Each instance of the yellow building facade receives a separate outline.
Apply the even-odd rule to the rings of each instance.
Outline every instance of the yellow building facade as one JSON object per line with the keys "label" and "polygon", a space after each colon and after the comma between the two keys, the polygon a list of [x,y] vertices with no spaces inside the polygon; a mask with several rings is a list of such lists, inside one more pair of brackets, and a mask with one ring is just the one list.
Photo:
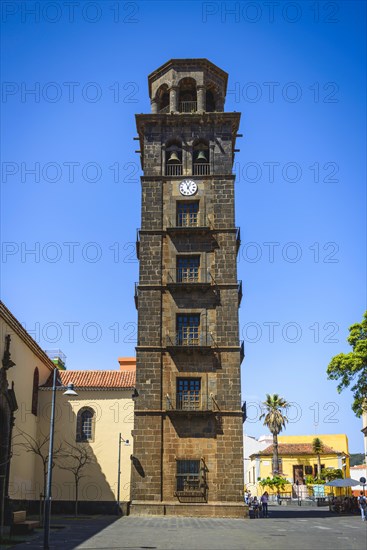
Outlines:
{"label": "yellow building facade", "polygon": [[[321,463],[321,468],[327,468],[342,469],[344,477],[350,477],[350,470],[348,440],[346,434],[323,434],[316,435],[278,436],[279,470],[280,475],[288,481],[283,491],[295,497],[307,498],[309,492],[306,484],[307,476],[317,477],[317,455],[313,452],[312,443],[316,436],[322,441],[324,448],[320,455]],[[258,483],[259,478],[263,479],[272,476],[273,444],[250,456],[249,475],[245,485],[253,494],[260,495],[265,490]],[[325,487],[325,494],[329,491],[329,487]]]}
{"label": "yellow building facade", "polygon": [[[55,461],[52,484],[53,511],[73,511],[75,496],[75,479],[73,473],[81,455],[88,456],[87,464],[82,469],[78,490],[79,508],[81,512],[109,513],[117,510],[116,501],[125,502],[130,501],[131,443],[133,424],[133,402],[132,395],[135,385],[135,358],[119,358],[120,370],[100,371],[78,371],[58,370],[55,415]],[[47,457],[52,393],[52,381],[55,364],[30,336],[6,307],[0,302],[1,340],[0,355],[2,359],[0,374],[0,418],[1,426],[0,453],[0,490],[7,509],[15,509],[21,504],[30,510],[37,511],[40,495],[44,495],[45,489],[43,457]],[[65,387],[72,382],[78,396],[64,396]],[[40,449],[40,456],[34,451]]]}

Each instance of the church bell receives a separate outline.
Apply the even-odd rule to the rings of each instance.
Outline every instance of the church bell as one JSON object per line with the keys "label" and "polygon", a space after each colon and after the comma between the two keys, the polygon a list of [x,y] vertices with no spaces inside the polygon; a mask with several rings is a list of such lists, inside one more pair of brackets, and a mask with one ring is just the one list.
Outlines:
{"label": "church bell", "polygon": [[207,157],[206,159],[205,152],[201,150],[200,150],[197,157],[196,161],[204,162],[208,162]]}
{"label": "church bell", "polygon": [[180,160],[175,151],[173,151],[170,155],[170,156],[167,162],[171,163],[174,162],[179,162],[180,164]]}

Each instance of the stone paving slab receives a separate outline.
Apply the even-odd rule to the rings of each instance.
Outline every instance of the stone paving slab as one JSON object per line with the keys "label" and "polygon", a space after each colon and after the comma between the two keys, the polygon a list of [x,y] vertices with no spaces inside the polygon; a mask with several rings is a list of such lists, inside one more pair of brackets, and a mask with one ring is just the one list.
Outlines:
{"label": "stone paving slab", "polygon": [[[297,550],[367,550],[367,522],[362,522],[360,516],[336,516],[324,510],[313,508],[309,510],[288,507],[284,510],[278,509],[270,509],[270,518],[252,519],[187,518],[165,517],[124,517],[119,519],[99,516],[88,519],[64,522],[66,526],[61,530],[52,530],[50,539],[50,549],[77,550],[98,549],[147,550]],[[42,548],[42,536],[27,543],[15,546],[16,550],[35,549]]]}

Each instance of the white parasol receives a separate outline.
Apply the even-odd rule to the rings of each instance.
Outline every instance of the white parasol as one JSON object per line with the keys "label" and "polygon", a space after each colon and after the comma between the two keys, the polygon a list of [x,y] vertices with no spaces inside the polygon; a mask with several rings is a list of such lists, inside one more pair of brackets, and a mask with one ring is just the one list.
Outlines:
{"label": "white parasol", "polygon": [[360,485],[360,482],[356,480],[349,478],[346,478],[342,479],[337,479],[330,481],[325,484],[325,486],[336,487],[350,487],[358,485]]}

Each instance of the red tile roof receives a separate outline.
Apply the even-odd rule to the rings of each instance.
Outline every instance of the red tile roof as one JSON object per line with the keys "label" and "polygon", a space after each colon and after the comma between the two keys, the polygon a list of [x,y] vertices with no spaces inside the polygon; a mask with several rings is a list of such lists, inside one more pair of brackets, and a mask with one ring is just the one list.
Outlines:
{"label": "red tile roof", "polygon": [[[93,371],[89,370],[81,371],[69,371],[59,371],[59,379],[61,383],[56,384],[65,386],[72,382],[76,389],[127,389],[135,387],[135,371],[112,371],[104,370]],[[52,376],[51,374],[46,383],[40,387],[47,388],[52,388]]]}
{"label": "red tile roof", "polygon": [[351,466],[350,469],[366,469],[367,467],[367,465],[365,464],[361,464],[363,465],[359,465]]}
{"label": "red tile roof", "polygon": [[[291,444],[280,443],[278,446],[279,455],[308,455],[308,454],[316,456],[311,443],[302,443],[298,444],[290,443]],[[258,453],[253,453],[256,454],[268,456],[273,455],[273,445],[271,445],[266,448]],[[328,446],[324,445],[323,452],[319,454],[336,454],[340,452]]]}

